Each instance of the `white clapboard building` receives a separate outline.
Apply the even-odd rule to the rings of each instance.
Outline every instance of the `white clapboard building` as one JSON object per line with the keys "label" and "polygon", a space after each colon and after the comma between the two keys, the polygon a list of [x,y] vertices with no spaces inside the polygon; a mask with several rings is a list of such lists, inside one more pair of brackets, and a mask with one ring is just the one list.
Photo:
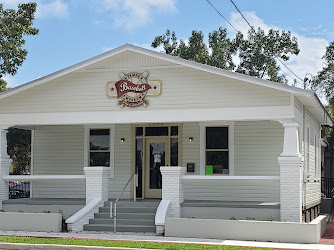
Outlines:
{"label": "white clapboard building", "polygon": [[[333,125],[330,117],[314,92],[256,78],[189,61],[127,44],[115,49],[0,94],[0,209],[7,211],[39,212],[63,210],[70,230],[113,231],[115,210],[110,213],[110,201],[114,210],[116,199],[120,197],[116,204],[117,231],[163,232],[165,218],[246,219],[300,222],[307,222],[318,216],[321,197],[320,141],[322,125]],[[6,132],[10,126],[32,131],[31,174],[21,176],[9,175],[10,160],[7,154]],[[12,181],[30,181],[31,198],[10,200],[8,196],[8,184]]]}

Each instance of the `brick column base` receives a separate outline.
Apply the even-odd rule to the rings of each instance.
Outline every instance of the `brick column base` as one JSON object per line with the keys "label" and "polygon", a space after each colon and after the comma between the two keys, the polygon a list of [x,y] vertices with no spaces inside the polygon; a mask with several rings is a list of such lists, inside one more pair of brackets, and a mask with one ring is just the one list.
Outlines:
{"label": "brick column base", "polygon": [[84,170],[86,177],[86,204],[90,203],[92,200],[96,199],[100,199],[103,201],[107,201],[108,199],[108,189],[109,183],[108,183],[110,171],[110,167],[85,167]]}
{"label": "brick column base", "polygon": [[179,167],[174,166],[170,167],[160,167],[160,169],[162,176],[162,200],[168,200],[170,201],[170,205],[168,210],[167,217],[181,218],[181,209],[180,204],[183,202],[184,198],[183,189],[181,179],[183,175],[184,175],[186,171],[186,167]]}
{"label": "brick column base", "polygon": [[303,162],[301,157],[278,157],[278,160],[280,168],[280,220],[283,221],[287,220],[291,222],[302,222],[302,191],[303,171],[302,164]]}

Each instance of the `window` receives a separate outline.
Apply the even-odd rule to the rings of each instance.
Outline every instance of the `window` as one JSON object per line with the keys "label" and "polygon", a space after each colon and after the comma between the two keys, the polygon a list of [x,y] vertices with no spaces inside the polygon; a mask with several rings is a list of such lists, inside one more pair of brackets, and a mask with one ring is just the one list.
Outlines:
{"label": "window", "polygon": [[90,133],[89,138],[90,146],[89,154],[90,166],[101,166],[110,167],[110,129],[90,129]]}
{"label": "window", "polygon": [[228,135],[228,127],[206,127],[206,143],[205,156],[206,174],[229,174],[229,151],[228,144],[229,146]]}

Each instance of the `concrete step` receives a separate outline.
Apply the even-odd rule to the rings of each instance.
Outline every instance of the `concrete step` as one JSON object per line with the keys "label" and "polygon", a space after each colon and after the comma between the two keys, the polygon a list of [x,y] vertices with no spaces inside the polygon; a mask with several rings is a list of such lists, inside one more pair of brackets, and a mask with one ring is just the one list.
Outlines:
{"label": "concrete step", "polygon": [[[126,226],[117,226],[117,232],[155,232],[156,230],[155,226],[136,225],[128,225]],[[84,225],[84,230],[87,231],[113,231],[114,229],[113,225],[101,224],[86,224],[88,225]]]}
{"label": "concrete step", "polygon": [[[156,207],[117,207],[117,213],[155,213],[157,209]],[[110,213],[110,207],[100,207],[99,210],[100,213]]]}
{"label": "concrete step", "polygon": [[[140,218],[146,220],[146,219],[150,219],[155,218],[155,213],[138,213],[140,214],[132,213],[123,213],[117,212],[117,218],[120,219],[136,219]],[[99,218],[110,219],[110,215],[109,212],[107,213],[96,213],[94,214],[94,218]]]}
{"label": "concrete step", "polygon": [[[157,208],[158,207],[160,202],[153,201],[137,202],[130,202],[119,201],[117,204],[117,208],[122,207],[153,207]],[[110,201],[106,201],[104,204],[104,207],[110,207]]]}
{"label": "concrete step", "polygon": [[[117,222],[116,224],[120,226],[127,225],[139,225],[154,226],[155,224],[155,220],[153,219],[148,220],[138,219],[121,219],[117,218]],[[112,225],[114,224],[114,220],[113,219],[95,218],[89,220],[89,224],[105,224]]]}

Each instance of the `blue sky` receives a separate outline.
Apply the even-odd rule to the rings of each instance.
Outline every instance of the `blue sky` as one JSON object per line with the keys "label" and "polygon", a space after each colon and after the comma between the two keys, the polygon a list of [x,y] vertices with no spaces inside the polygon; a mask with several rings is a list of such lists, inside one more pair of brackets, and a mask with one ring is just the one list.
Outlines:
{"label": "blue sky", "polygon": [[[205,0],[36,0],[38,7],[34,26],[40,30],[39,34],[33,37],[27,37],[25,47],[29,53],[26,60],[15,76],[6,75],[5,79],[11,88],[43,76],[127,43],[148,48],[156,36],[163,34],[168,29],[175,31],[179,39],[186,40],[191,34],[192,30],[202,31],[206,35],[210,32],[221,27],[228,29],[230,37],[234,37],[235,33],[231,27],[219,16]],[[322,57],[329,42],[334,41],[334,18],[332,12],[334,8],[334,1],[330,0],[313,1],[309,0],[233,0],[253,26],[267,30],[271,28],[278,29],[290,30],[297,38],[301,52],[298,56],[294,56],[286,63],[296,74],[302,78],[308,73],[315,75],[322,67],[323,63]],[[245,33],[249,28],[229,0],[210,0],[214,6],[239,30]],[[20,0],[1,0],[5,8],[16,8],[17,4],[27,2]],[[282,70],[286,73],[289,72],[282,66]]]}

